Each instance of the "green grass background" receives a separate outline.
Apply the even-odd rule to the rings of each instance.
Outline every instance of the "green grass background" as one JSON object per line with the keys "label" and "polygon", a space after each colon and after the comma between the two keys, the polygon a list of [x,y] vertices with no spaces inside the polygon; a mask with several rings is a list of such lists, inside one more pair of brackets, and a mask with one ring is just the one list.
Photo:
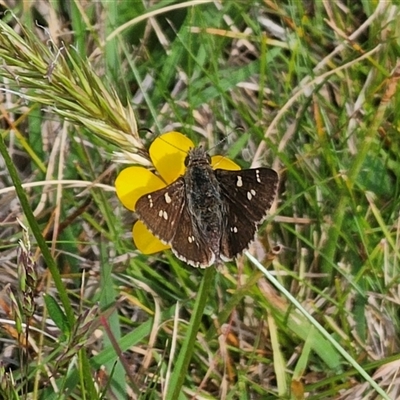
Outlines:
{"label": "green grass background", "polygon": [[[399,5],[395,2],[308,2],[264,1],[55,2],[19,2],[2,15],[0,50],[2,89],[1,95],[0,270],[2,278],[0,348],[3,355],[0,391],[3,398],[146,399],[353,399],[398,398],[399,326],[399,93]],[[261,228],[256,257],[282,285],[277,289],[245,256],[221,269],[195,270],[167,253],[145,256],[135,251],[130,232],[135,217],[118,202],[112,185],[123,164],[114,161],[129,155],[146,159],[146,148],[157,135],[176,129],[212,151],[234,159],[243,169],[258,163],[276,168],[281,178],[279,193],[266,227]],[[286,288],[321,325],[327,335],[342,347],[347,359],[296,308],[284,294]],[[24,252],[18,240],[28,245],[28,234],[32,251]],[[20,183],[39,182],[37,186],[21,188]],[[278,254],[269,251],[269,246],[281,246]],[[29,228],[25,234],[16,217]],[[11,345],[12,356],[4,357]],[[25,324],[31,327],[27,338]],[[358,362],[365,374],[355,368]]]}

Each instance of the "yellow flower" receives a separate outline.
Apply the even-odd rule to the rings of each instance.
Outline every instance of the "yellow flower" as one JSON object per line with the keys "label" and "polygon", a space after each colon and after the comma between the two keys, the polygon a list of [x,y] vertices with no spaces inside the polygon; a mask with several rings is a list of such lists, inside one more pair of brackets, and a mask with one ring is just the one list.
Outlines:
{"label": "yellow flower", "polygon": [[[129,167],[121,171],[116,180],[115,185],[118,198],[126,208],[135,212],[135,206],[138,199],[144,195],[163,188],[175,181],[176,179],[184,174],[185,170],[184,161],[190,149],[195,147],[192,141],[182,134],[178,132],[169,132],[155,139],[149,149],[149,154],[152,162],[158,174],[157,176],[144,167],[136,166]],[[162,242],[151,233],[140,220],[134,224],[132,232],[134,242],[138,250],[145,254],[150,254],[164,250],[170,247]],[[229,170],[238,170],[241,168],[232,161],[222,156],[212,156],[211,161],[212,168],[216,167]]]}

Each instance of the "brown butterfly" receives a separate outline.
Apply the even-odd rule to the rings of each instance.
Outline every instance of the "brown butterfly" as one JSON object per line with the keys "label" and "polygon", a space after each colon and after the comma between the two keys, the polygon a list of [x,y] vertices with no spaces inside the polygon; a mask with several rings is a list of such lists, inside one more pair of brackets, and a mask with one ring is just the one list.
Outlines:
{"label": "brown butterfly", "polygon": [[258,228],[265,218],[276,195],[279,180],[278,175],[274,170],[267,168],[258,168],[235,171],[220,169],[212,170],[210,157],[201,146],[190,150],[185,160],[186,171],[181,177],[166,187],[142,196],[136,203],[136,211],[139,218],[156,237],[169,246],[178,258],[195,267],[207,267],[217,262],[231,260],[248,248],[254,238]]}

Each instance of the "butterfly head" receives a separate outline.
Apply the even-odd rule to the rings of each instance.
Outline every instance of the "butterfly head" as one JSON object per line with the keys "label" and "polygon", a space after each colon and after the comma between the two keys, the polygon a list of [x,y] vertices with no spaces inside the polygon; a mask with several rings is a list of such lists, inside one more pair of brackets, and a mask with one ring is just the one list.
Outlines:
{"label": "butterfly head", "polygon": [[189,167],[195,165],[203,164],[210,165],[211,163],[211,158],[207,152],[206,152],[202,146],[201,146],[191,149],[185,159],[184,163],[186,167]]}

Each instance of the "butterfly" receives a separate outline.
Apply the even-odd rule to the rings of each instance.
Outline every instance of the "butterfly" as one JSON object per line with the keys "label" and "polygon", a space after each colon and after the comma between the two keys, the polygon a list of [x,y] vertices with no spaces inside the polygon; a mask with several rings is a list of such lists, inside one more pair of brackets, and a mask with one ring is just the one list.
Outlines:
{"label": "butterfly", "polygon": [[138,217],[152,233],[164,243],[170,246],[174,254],[189,265],[204,268],[223,261],[231,260],[247,249],[255,237],[258,228],[265,218],[277,193],[279,178],[277,172],[268,168],[258,168],[232,171],[212,168],[210,155],[201,147],[196,147],[190,150],[185,160],[185,173],[166,187],[144,195],[137,200],[135,208]]}

